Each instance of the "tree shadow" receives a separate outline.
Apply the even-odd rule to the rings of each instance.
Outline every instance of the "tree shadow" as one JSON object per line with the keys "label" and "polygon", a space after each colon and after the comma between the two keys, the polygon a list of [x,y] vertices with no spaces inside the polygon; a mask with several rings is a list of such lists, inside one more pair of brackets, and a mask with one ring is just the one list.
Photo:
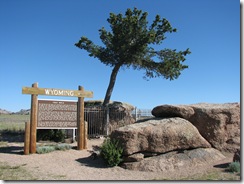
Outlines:
{"label": "tree shadow", "polygon": [[24,151],[23,152],[23,147],[19,146],[7,146],[3,147],[0,147],[0,153],[10,154],[14,154],[23,155]]}
{"label": "tree shadow", "polygon": [[230,162],[226,162],[228,163],[218,164],[213,166],[213,167],[223,169],[224,172],[230,172],[229,166]]}
{"label": "tree shadow", "polygon": [[81,165],[90,167],[99,168],[108,168],[108,166],[106,166],[106,164],[102,158],[100,157],[98,157],[94,159],[90,156],[89,157],[81,158],[75,160],[81,164]]}
{"label": "tree shadow", "polygon": [[24,142],[24,133],[17,133],[19,132],[15,133],[4,131],[0,131],[0,141],[9,142]]}

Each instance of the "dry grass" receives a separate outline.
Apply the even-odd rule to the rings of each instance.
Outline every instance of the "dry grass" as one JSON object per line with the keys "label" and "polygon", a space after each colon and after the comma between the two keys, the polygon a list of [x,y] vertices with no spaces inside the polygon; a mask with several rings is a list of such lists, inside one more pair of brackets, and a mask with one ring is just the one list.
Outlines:
{"label": "dry grass", "polygon": [[179,180],[196,180],[201,181],[212,180],[219,181],[223,180],[228,181],[235,181],[240,180],[240,173],[232,173],[232,172],[216,170],[217,171],[208,171],[210,172],[194,175],[186,178],[182,178]]}
{"label": "dry grass", "polygon": [[9,115],[1,114],[0,117],[0,131],[8,131],[13,132],[24,131],[25,127],[25,122],[28,121],[29,121],[30,117],[29,115]]}
{"label": "dry grass", "polygon": [[0,180],[36,180],[38,179],[34,177],[30,174],[32,173],[27,172],[24,167],[25,165],[26,164],[15,166],[11,166],[3,162],[0,162]]}

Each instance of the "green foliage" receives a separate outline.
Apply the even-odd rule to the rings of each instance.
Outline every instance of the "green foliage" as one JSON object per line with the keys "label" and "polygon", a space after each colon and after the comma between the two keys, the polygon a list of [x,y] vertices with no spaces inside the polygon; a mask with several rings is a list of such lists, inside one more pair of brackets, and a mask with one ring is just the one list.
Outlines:
{"label": "green foliage", "polygon": [[160,45],[166,38],[166,34],[172,33],[177,31],[177,29],[172,27],[168,20],[157,15],[150,26],[147,20],[148,13],[136,8],[132,10],[128,8],[124,15],[111,13],[107,20],[110,25],[110,31],[108,31],[103,27],[99,30],[100,38],[104,45],[103,47],[95,44],[85,36],[82,36],[79,41],[75,44],[78,48],[86,50],[91,57],[97,58],[104,64],[113,67],[113,70],[110,78],[110,82],[107,90],[103,106],[108,104],[110,99],[116,78],[118,72],[121,67],[129,68],[130,67],[137,70],[145,70],[145,79],[159,77],[161,76],[167,79],[173,80],[178,78],[182,70],[183,70],[189,67],[183,64],[185,60],[185,56],[191,53],[189,49],[182,51],[176,51],[176,49],[169,49],[155,50],[154,45]]}
{"label": "green foliage", "polygon": [[37,139],[38,141],[43,140],[48,140],[58,142],[64,142],[65,137],[65,133],[64,130],[48,129],[38,129],[37,132]]}
{"label": "green foliage", "polygon": [[55,146],[55,149],[58,150],[63,150],[61,151],[69,150],[73,147],[72,146],[68,144],[59,144]]}
{"label": "green foliage", "polygon": [[53,146],[40,146],[42,147],[37,147],[36,151],[38,154],[42,154],[51,152],[55,150],[55,147]]}
{"label": "green foliage", "polygon": [[107,165],[112,167],[117,165],[122,162],[122,155],[123,149],[119,146],[119,142],[115,140],[112,140],[108,138],[103,142],[101,149],[101,155],[104,159],[106,161]]}
{"label": "green foliage", "polygon": [[68,150],[70,150],[72,148],[71,145],[67,144],[58,144],[56,145],[51,145],[41,146],[37,147],[36,151],[38,154],[42,154],[51,152],[57,150],[63,151]]}
{"label": "green foliage", "polygon": [[54,132],[54,130],[48,129],[49,130],[43,129],[37,129],[37,141],[44,140],[42,141],[51,140],[52,139]]}
{"label": "green foliage", "polygon": [[54,134],[52,138],[55,142],[64,142],[65,136],[65,130],[54,130]]}
{"label": "green foliage", "polygon": [[240,173],[240,162],[233,162],[229,164],[229,169],[231,172],[235,172]]}

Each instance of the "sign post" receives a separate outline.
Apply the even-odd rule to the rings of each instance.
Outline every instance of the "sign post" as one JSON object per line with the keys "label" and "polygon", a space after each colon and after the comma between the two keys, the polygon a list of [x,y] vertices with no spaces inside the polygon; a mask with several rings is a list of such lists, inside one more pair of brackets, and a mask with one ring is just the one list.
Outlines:
{"label": "sign post", "polygon": [[[37,119],[37,103],[38,95],[36,94],[32,94],[31,97],[31,115],[30,119],[31,117],[30,123],[31,121],[30,128],[30,153],[36,153],[36,135]],[[38,88],[38,83],[34,83],[32,86],[34,89],[37,88]]]}
{"label": "sign post", "polygon": [[[84,98],[82,97],[78,97],[78,116],[77,120],[78,120],[77,124],[78,128],[77,126],[78,143],[77,148],[79,150],[85,149],[86,145],[85,140],[83,137],[85,137],[84,118]],[[82,92],[83,90],[84,92],[84,88],[80,86],[79,85],[78,90]]]}
{"label": "sign post", "polygon": [[[38,88],[38,83],[34,83],[31,88],[27,87],[23,87],[22,90],[22,94],[31,94],[31,106],[30,127],[30,134],[29,147],[30,153],[36,153],[36,131],[37,127],[38,107],[38,95],[59,96],[74,97],[78,97],[77,110],[77,148],[78,150],[87,149],[87,134],[85,126],[84,115],[84,97],[91,98],[93,97],[93,92],[91,91],[85,91],[83,87],[81,86],[78,87],[78,90],[66,90],[62,89],[44,88]],[[25,145],[29,143],[26,137],[25,141]],[[25,151],[25,154],[28,154],[28,151]],[[28,150],[27,148],[24,149]]]}

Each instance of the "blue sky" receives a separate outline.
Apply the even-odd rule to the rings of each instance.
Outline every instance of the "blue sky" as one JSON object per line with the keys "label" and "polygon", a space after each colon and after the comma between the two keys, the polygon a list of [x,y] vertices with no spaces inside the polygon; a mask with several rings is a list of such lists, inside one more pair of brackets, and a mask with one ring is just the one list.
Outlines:
{"label": "blue sky", "polygon": [[[183,71],[180,77],[176,80],[171,81],[160,78],[152,79],[148,81],[143,79],[144,71],[126,70],[120,70],[117,79],[111,100],[127,102],[139,108],[151,108],[163,104],[188,104],[204,102],[215,103],[240,102],[240,1],[236,0],[163,0],[157,1],[139,0],[91,0],[87,1],[77,0],[70,1],[66,0],[0,0],[0,60],[1,64],[0,71],[0,108],[9,110],[13,112],[30,108],[30,102],[31,96],[22,94],[22,86],[31,86],[34,82],[38,82],[39,87],[44,88],[77,89],[79,84],[87,90],[94,92],[94,98],[85,100],[98,100],[103,99],[108,85],[111,68],[100,63],[98,59],[89,57],[87,52],[74,46],[81,36],[86,36],[97,44],[101,44],[98,30],[102,27],[109,29],[108,17],[110,12],[124,14],[127,8],[137,8],[147,12],[150,24],[157,14],[167,19],[173,27],[177,28],[178,32],[167,35],[167,38],[158,49],[168,48],[180,50],[190,49],[192,54],[188,55],[185,62],[190,67]],[[57,97],[59,99],[74,100],[71,98]],[[39,96],[40,99],[55,97]]]}

